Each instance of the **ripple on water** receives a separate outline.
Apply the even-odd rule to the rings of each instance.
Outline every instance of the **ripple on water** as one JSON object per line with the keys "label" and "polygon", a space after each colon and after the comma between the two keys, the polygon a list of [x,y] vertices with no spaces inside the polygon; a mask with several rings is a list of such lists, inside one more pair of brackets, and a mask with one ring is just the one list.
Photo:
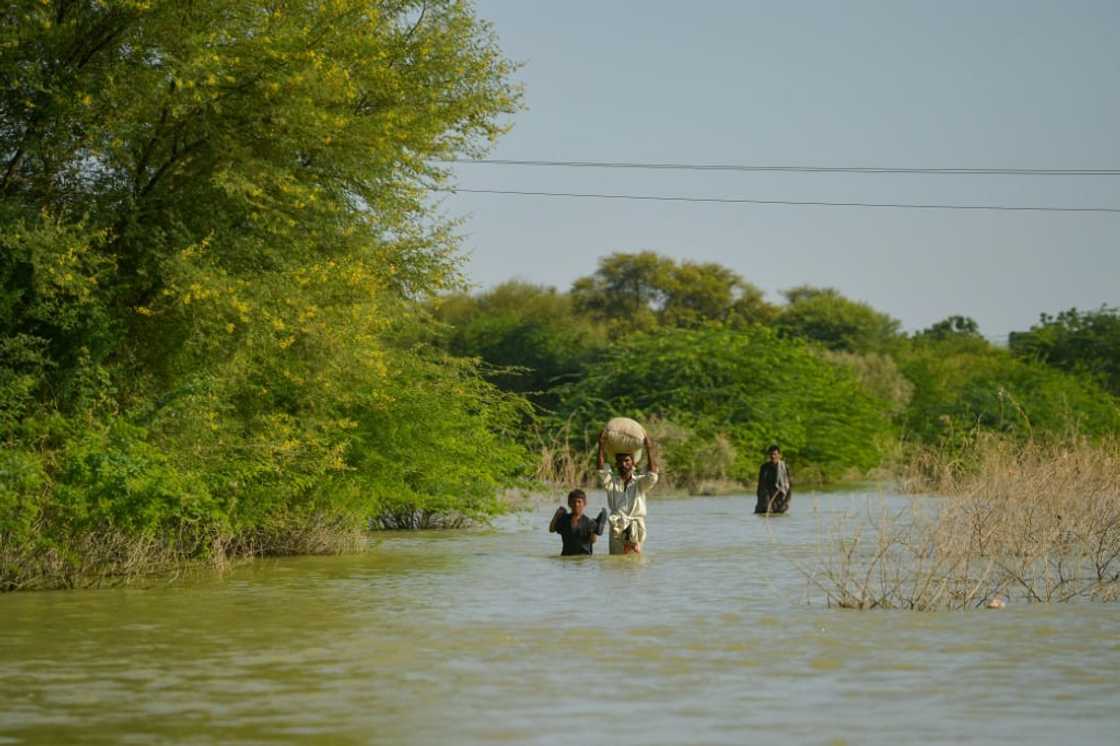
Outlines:
{"label": "ripple on water", "polygon": [[385,535],[363,556],[279,560],[245,565],[223,580],[138,591],[0,596],[0,738],[25,744],[87,743],[576,743],[651,744],[773,742],[889,744],[904,742],[1113,743],[1118,721],[1120,628],[1114,606],[1021,608],[948,614],[845,612],[805,604],[806,582],[798,569],[815,556],[819,518],[866,502],[898,500],[881,494],[804,495],[783,520],[758,520],[745,497],[651,501],[649,545],[643,557],[559,559],[557,539],[545,532],[550,510],[505,518],[490,530]]}

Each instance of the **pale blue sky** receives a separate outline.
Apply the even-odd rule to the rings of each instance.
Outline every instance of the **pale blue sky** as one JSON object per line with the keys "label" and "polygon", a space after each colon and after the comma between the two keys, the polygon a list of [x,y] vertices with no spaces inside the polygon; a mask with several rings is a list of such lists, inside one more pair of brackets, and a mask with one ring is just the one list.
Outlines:
{"label": "pale blue sky", "polygon": [[[476,0],[477,13],[492,22],[507,56],[520,61],[528,109],[516,115],[513,129],[491,154],[492,158],[895,167],[1120,168],[1120,2],[724,2]],[[685,204],[459,194],[442,201],[447,215],[463,216],[468,279],[483,288],[513,277],[564,288],[612,251],[654,250],[673,257],[725,263],[778,299],[778,291],[802,283],[831,286],[892,314],[913,331],[956,312],[974,317],[990,337],[1029,327],[1042,312],[1120,304],[1120,214],[961,212],[815,207]],[[457,168],[460,187],[804,200],[1120,207],[1120,177],[1047,177],[701,173],[597,170],[464,165]]]}

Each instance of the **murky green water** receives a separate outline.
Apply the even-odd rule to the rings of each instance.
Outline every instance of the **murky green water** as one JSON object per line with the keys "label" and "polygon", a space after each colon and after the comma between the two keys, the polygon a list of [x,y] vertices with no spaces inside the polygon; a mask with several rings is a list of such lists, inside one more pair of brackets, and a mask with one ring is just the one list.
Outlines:
{"label": "murky green water", "polygon": [[[814,556],[819,515],[864,504],[861,494],[797,495],[792,516],[762,520],[750,514],[754,498],[653,499],[645,556],[560,559],[558,538],[545,530],[551,509],[505,518],[490,530],[384,536],[369,555],[259,562],[220,579],[146,590],[12,594],[0,597],[0,743],[239,743],[532,744],[949,743],[1116,743],[1120,725],[1120,609],[1116,605],[1029,607],[961,613],[845,612],[806,603],[806,586],[796,566]],[[603,498],[591,496],[593,514]]]}

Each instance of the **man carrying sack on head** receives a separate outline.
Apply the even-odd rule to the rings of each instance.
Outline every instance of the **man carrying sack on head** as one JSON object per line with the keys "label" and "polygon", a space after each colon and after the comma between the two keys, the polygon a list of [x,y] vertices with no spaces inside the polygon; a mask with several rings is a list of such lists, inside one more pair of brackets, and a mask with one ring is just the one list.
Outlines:
{"label": "man carrying sack on head", "polygon": [[609,554],[639,554],[646,537],[645,517],[646,513],[646,495],[658,481],[658,470],[652,443],[647,435],[643,435],[642,444],[648,459],[649,471],[645,473],[635,474],[635,454],[618,452],[614,455],[617,475],[611,472],[606,460],[606,445],[607,431],[603,430],[599,435],[598,473],[605,492],[610,513],[608,520],[610,525],[609,544]]}

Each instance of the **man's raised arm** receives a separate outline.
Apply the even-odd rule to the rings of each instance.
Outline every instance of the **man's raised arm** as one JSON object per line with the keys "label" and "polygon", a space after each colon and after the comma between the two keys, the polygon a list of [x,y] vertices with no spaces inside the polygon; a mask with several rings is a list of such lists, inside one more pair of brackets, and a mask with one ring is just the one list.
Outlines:
{"label": "man's raised arm", "polygon": [[598,441],[597,473],[601,487],[606,488],[611,484],[612,474],[606,459],[606,431],[602,430],[599,435]]}
{"label": "man's raised arm", "polygon": [[557,523],[560,518],[563,517],[566,512],[563,506],[560,506],[554,514],[549,525],[549,532],[553,533],[557,532]]}

